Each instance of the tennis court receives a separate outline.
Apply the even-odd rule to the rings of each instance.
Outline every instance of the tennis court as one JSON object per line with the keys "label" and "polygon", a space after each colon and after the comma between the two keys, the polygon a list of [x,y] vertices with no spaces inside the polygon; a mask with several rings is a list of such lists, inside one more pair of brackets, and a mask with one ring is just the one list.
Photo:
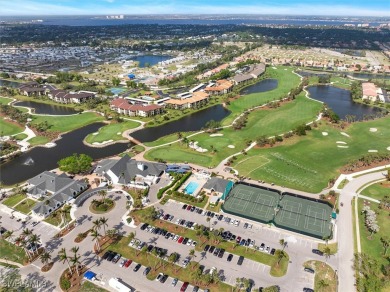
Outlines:
{"label": "tennis court", "polygon": [[229,194],[222,208],[225,212],[264,223],[272,223],[276,226],[285,229],[318,238],[331,236],[332,232],[331,216],[332,208],[328,205],[322,202],[309,199],[290,193],[285,193],[281,194],[277,191],[271,189],[243,184],[236,184]]}
{"label": "tennis court", "polygon": [[274,210],[278,203],[279,199],[279,193],[271,190],[260,188],[256,188],[251,186],[240,184],[236,184],[230,192],[223,206],[225,211],[239,216],[247,215],[246,216],[251,219],[258,220],[264,223],[270,223],[274,216],[275,211]]}

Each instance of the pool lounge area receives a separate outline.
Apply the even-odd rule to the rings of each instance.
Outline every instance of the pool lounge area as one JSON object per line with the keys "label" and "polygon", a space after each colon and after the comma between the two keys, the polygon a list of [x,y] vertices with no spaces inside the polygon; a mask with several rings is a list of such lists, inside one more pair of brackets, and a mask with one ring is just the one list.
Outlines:
{"label": "pool lounge area", "polygon": [[188,179],[186,183],[185,182],[179,191],[185,194],[197,197],[205,183],[206,183],[207,179],[200,177],[195,174],[192,174]]}

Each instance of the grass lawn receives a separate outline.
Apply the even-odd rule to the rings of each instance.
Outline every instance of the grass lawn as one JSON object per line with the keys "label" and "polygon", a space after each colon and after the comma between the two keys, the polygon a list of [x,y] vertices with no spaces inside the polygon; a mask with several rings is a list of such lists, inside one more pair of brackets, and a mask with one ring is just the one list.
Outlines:
{"label": "grass lawn", "polygon": [[349,181],[348,179],[344,179],[344,181],[343,179],[337,187],[339,189],[343,189],[344,187]]}
{"label": "grass lawn", "polygon": [[49,138],[41,136],[37,136],[32,138],[27,141],[28,142],[30,143],[30,146],[42,145],[48,143],[50,141]]}
{"label": "grass lawn", "polygon": [[[142,143],[146,146],[151,147],[159,145],[161,145],[172,142],[178,140],[178,137],[176,133],[175,134],[171,134],[163,137],[151,142],[148,142]],[[187,137],[189,133],[186,133],[186,135]]]}
{"label": "grass lawn", "polygon": [[21,133],[16,135],[13,137],[17,140],[22,140],[28,137],[28,135],[24,133]]}
{"label": "grass lawn", "polygon": [[[320,261],[309,261],[304,264],[305,267],[310,267],[314,269],[315,271],[314,287],[314,291],[328,292],[332,292],[337,291],[337,275],[335,275],[335,271],[327,264],[324,263]],[[326,287],[321,287],[319,283],[321,280],[325,280],[323,281],[328,284]]]}
{"label": "grass lawn", "polygon": [[14,207],[14,209],[22,213],[26,214],[30,213],[32,208],[36,203],[37,202],[31,199],[28,198],[26,199]]}
{"label": "grass lawn", "polygon": [[51,125],[50,129],[48,131],[68,132],[82,127],[95,122],[103,121],[104,119],[103,117],[94,113],[89,112],[80,114],[76,117],[77,116],[33,116],[33,120],[32,125],[46,121]]}
{"label": "grass lawn", "polygon": [[21,132],[24,130],[21,126],[15,124],[7,121],[3,118],[1,116],[0,121],[0,136],[8,136],[20,133]]}
{"label": "grass lawn", "polygon": [[23,200],[27,197],[25,194],[17,194],[8,198],[1,203],[9,207],[13,207],[14,206]]}
{"label": "grass lawn", "polygon": [[12,101],[12,100],[11,98],[1,97],[0,98],[0,104],[2,105],[6,105]]}
{"label": "grass lawn", "polygon": [[208,205],[206,209],[213,212],[219,213],[221,209],[222,203],[217,203],[219,204],[212,206],[214,205]]}
{"label": "grass lawn", "polygon": [[20,268],[18,266],[14,265],[1,262],[0,261],[0,266],[7,267],[7,268],[11,268],[15,269]]}
{"label": "grass lawn", "polygon": [[266,102],[279,99],[287,95],[290,90],[298,86],[300,82],[300,78],[296,74],[292,73],[293,69],[292,67],[283,67],[281,66],[276,69],[268,68],[265,74],[270,78],[278,79],[278,87],[273,90],[259,93],[254,93],[243,96],[231,102],[227,108],[233,112],[223,121],[223,125],[227,125],[231,123],[237,116],[247,109],[256,106],[266,103]]}
{"label": "grass lawn", "polygon": [[332,255],[337,253],[338,249],[338,243],[336,242],[337,243],[332,243],[327,245],[322,243],[319,243],[318,245],[318,249],[322,251],[327,247],[329,247],[330,250]]}
{"label": "grass lawn", "polygon": [[126,139],[122,137],[122,132],[129,129],[135,128],[140,125],[139,123],[132,121],[126,121],[119,123],[115,122],[108,125],[106,125],[100,128],[97,135],[93,135],[93,133],[89,134],[86,138],[86,141],[91,144],[95,142],[101,143],[102,142],[111,140],[115,141],[120,140],[124,140]]}
{"label": "grass lawn", "polygon": [[[119,253],[124,257],[132,260],[143,265],[152,267],[152,269],[147,276],[148,279],[151,280],[155,279],[158,273],[162,272],[174,278],[179,278],[182,282],[187,281],[194,285],[196,280],[195,279],[196,268],[193,268],[199,263],[191,262],[185,269],[181,266],[169,263],[148,253],[143,254],[133,248],[129,247],[128,245],[130,241],[128,237],[124,237],[119,241],[106,248]],[[211,291],[216,291],[227,292],[232,290],[232,286],[226,284],[221,282],[217,282],[219,283],[214,283],[207,286]],[[206,287],[205,282],[199,279],[197,285],[205,289]]]}
{"label": "grass lawn", "polygon": [[7,258],[8,260],[16,262],[22,264],[26,261],[27,261],[26,255],[23,249],[22,248],[10,243],[4,239],[0,238],[0,258],[3,259]]}
{"label": "grass lawn", "polygon": [[102,292],[109,291],[105,289],[96,285],[89,281],[85,280],[85,282],[83,283],[78,291],[81,292]]}
{"label": "grass lawn", "polygon": [[[338,177],[340,168],[354,159],[357,159],[366,154],[371,149],[377,150],[381,153],[388,153],[390,130],[388,126],[390,122],[390,117],[385,117],[377,120],[362,122],[358,122],[343,130],[336,128],[323,122],[319,127],[308,132],[306,136],[290,138],[286,140],[281,145],[270,148],[255,148],[249,151],[246,156],[240,155],[234,163],[233,167],[239,171],[240,175],[248,176],[254,179],[259,179],[296,189],[317,193],[327,186],[328,179]],[[336,142],[345,142],[344,146],[348,146],[348,148],[340,148]],[[377,128],[378,132],[370,132],[369,128]],[[347,137],[341,134],[342,131],[346,132],[350,137]],[[327,132],[328,136],[323,136],[321,132]],[[258,165],[255,161],[259,161]]]}
{"label": "grass lawn", "polygon": [[[248,141],[252,141],[259,137],[263,136],[267,137],[284,133],[293,129],[300,124],[314,120],[322,106],[320,103],[307,99],[302,93],[295,100],[285,104],[275,109],[261,109],[250,113],[248,119],[247,126],[240,130],[235,130],[231,127],[220,130],[218,133],[224,136],[212,136],[208,133],[203,133],[190,138],[190,140],[197,141],[199,146],[210,151],[201,153],[196,151],[182,143],[177,143],[170,145],[153,149],[147,152],[145,157],[150,160],[154,160],[160,158],[167,161],[176,162],[189,162],[208,167],[214,167],[227,157],[241,151],[246,148]],[[175,134],[173,141],[178,139]],[[231,144],[235,148],[228,148]],[[213,149],[217,151],[211,151]]]}
{"label": "grass lawn", "polygon": [[[364,200],[359,198],[358,203],[358,211],[360,236],[362,253],[366,253],[374,258],[384,267],[389,264],[388,260],[383,256],[384,249],[380,239],[383,236],[390,234],[390,225],[388,221],[389,212],[385,210],[378,208],[378,204],[370,201],[370,208],[376,212],[377,212],[377,218],[378,224],[380,228],[378,233],[372,235],[372,239],[370,236],[370,233],[367,229],[364,222],[364,214],[361,214],[362,209]],[[377,275],[381,277],[384,275]]]}
{"label": "grass lawn", "polygon": [[365,196],[366,196],[379,200],[383,199],[385,196],[389,196],[390,198],[390,182],[388,181],[382,181],[384,182],[379,182],[375,184],[369,186],[361,191],[361,194]]}
{"label": "grass lawn", "polygon": [[[168,198],[166,199],[171,199],[177,201],[187,204],[197,207],[202,208],[202,210],[205,206],[207,202],[207,197],[201,202],[194,202],[190,200],[188,200],[184,197],[180,197],[171,195],[166,195],[164,196]],[[190,196],[189,194],[188,196]]]}
{"label": "grass lawn", "polygon": [[[50,215],[50,216],[43,220],[46,222],[50,224],[58,227],[62,227],[63,224],[61,224],[62,222],[61,214],[59,212],[60,209]],[[70,213],[66,213],[66,218],[68,223],[69,222],[72,220],[70,216]]]}
{"label": "grass lawn", "polygon": [[243,256],[248,259],[255,261],[271,266],[271,275],[277,277],[285,275],[289,261],[289,257],[283,258],[278,268],[277,264],[277,260],[276,256],[275,256],[242,246],[236,246],[231,242],[221,241],[217,244],[212,236],[208,241],[205,237],[197,235],[196,231],[191,229],[186,228],[172,223],[161,220],[157,220],[153,221],[145,217],[145,210],[132,211],[131,215],[135,220],[137,222],[145,222],[151,225],[166,229],[168,232],[172,232],[181,236],[190,238],[200,243],[194,248],[198,251],[203,251],[204,245],[208,244],[213,245],[217,247],[224,248],[227,252],[232,253],[239,256]]}

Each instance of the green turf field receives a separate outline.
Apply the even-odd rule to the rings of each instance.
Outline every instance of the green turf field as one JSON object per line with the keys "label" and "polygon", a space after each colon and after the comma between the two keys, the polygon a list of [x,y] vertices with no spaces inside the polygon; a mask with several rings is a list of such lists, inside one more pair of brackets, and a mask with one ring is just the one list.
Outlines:
{"label": "green turf field", "polygon": [[379,200],[381,200],[386,196],[390,197],[390,182],[386,181],[382,182],[380,182],[369,186],[364,189],[361,193],[362,195],[366,196]]}
{"label": "green turf field", "polygon": [[11,98],[1,97],[0,98],[0,103],[1,105],[5,105],[9,104],[12,100]]}
{"label": "green turf field", "polygon": [[120,123],[112,123],[108,125],[106,125],[100,128],[97,135],[93,135],[93,133],[89,134],[86,138],[86,141],[91,144],[95,142],[101,143],[102,142],[110,140],[116,141],[120,140],[124,140],[126,139],[122,137],[122,133],[127,130],[135,128],[140,125],[140,123],[132,121],[124,121]]}
{"label": "green turf field", "polygon": [[0,136],[8,136],[12,135],[17,134],[23,131],[24,129],[21,127],[5,120],[4,118],[0,118]]}
{"label": "green turf field", "polygon": [[329,205],[319,202],[314,201],[288,193],[281,194],[273,190],[261,187],[238,184],[236,184],[229,194],[226,201],[223,205],[223,210],[228,213],[243,217],[251,220],[255,220],[266,224],[271,223],[281,228],[318,238],[330,237],[332,233],[331,215],[332,209]]}

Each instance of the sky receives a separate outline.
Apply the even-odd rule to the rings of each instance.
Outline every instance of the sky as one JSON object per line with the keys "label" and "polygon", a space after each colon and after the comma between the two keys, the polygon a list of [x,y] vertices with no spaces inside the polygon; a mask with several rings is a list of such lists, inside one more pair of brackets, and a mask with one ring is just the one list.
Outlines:
{"label": "sky", "polygon": [[21,15],[92,15],[99,14],[103,15],[120,14],[272,14],[295,15],[321,15],[344,16],[390,16],[390,0],[280,0],[0,0],[0,15],[6,16]]}

